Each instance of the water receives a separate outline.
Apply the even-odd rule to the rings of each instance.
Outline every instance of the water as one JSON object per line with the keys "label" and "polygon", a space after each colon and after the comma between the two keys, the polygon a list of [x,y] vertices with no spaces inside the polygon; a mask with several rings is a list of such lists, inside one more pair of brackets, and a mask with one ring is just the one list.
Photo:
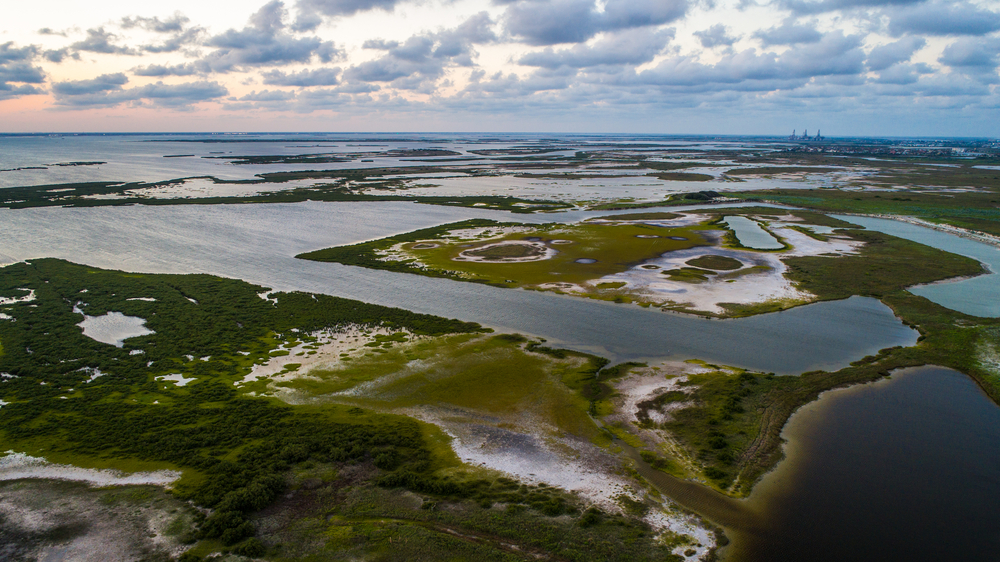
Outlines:
{"label": "water", "polygon": [[1000,547],[1000,534],[996,526],[996,507],[1000,498],[1000,410],[968,376],[943,367],[923,367],[895,372],[890,380],[826,393],[819,400],[798,410],[784,430],[787,459],[763,479],[743,507],[751,511],[750,531],[729,532],[734,542],[723,559],[732,562],[882,560],[932,561],[947,560],[977,561],[996,560]]}
{"label": "water", "polygon": [[735,216],[726,216],[724,221],[734,232],[737,238],[742,245],[748,248],[763,250],[773,250],[785,247],[768,232],[762,228],[760,224],[746,217],[733,215]]}
{"label": "water", "polygon": [[953,253],[970,257],[984,263],[992,273],[958,281],[949,281],[909,288],[910,292],[925,297],[938,304],[966,314],[982,317],[1000,317],[1000,274],[1000,248],[932,229],[894,220],[853,216],[837,216],[835,217],[867,228],[910,240]]}
{"label": "water", "polygon": [[[196,205],[0,210],[1,261],[8,262],[40,257],[56,257],[104,268],[166,273],[206,273],[242,279],[276,289],[324,293],[480,323],[488,326],[547,338],[550,344],[595,353],[617,361],[672,357],[676,359],[696,358],[783,374],[793,374],[816,369],[836,369],[885,347],[914,345],[918,333],[902,325],[887,307],[873,299],[855,298],[800,307],[779,313],[732,320],[709,320],[623,305],[540,292],[496,288],[483,285],[293,259],[295,254],[334,245],[347,244],[473,217],[510,219],[509,215],[495,211],[398,203],[306,203],[297,204],[200,206]],[[542,222],[562,215],[528,216],[524,219]]]}

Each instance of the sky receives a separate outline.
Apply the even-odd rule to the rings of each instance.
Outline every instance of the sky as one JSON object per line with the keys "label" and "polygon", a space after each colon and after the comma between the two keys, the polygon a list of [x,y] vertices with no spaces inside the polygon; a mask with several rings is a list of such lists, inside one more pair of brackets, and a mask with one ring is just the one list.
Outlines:
{"label": "sky", "polygon": [[39,0],[4,3],[0,20],[0,132],[319,131],[592,132],[666,134],[785,134],[821,129],[825,136],[1000,136],[1000,0],[286,0],[225,2],[200,0]]}

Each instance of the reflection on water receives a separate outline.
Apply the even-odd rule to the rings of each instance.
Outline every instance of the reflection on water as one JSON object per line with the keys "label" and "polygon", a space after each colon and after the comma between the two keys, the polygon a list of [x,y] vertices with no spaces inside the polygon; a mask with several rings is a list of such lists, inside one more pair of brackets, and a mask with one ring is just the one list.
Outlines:
{"label": "reflection on water", "polygon": [[733,541],[723,559],[734,562],[884,560],[929,561],[951,560],[972,561],[998,560],[1000,542],[995,513],[1000,496],[1000,409],[965,375],[943,367],[924,367],[897,371],[890,380],[830,392],[795,413],[784,431],[787,459],[765,477],[745,504],[751,515],[742,528],[727,532]]}
{"label": "reflection on water", "polygon": [[[309,203],[295,204],[149,207],[145,206],[89,208],[0,210],[0,236],[7,261],[41,257],[57,257],[100,267],[148,272],[180,273],[199,272],[243,279],[280,290],[299,290],[330,294],[437,315],[479,322],[492,327],[546,337],[551,344],[596,353],[615,360],[673,357],[695,358],[792,375],[812,369],[834,369],[885,347],[914,344],[918,333],[902,325],[887,307],[872,299],[856,298],[801,307],[779,313],[734,320],[709,320],[568,296],[511,289],[293,259],[299,253],[339,244],[347,244],[473,217],[509,220],[511,215],[487,210],[394,203]],[[528,215],[525,220],[543,222],[554,217]]]}

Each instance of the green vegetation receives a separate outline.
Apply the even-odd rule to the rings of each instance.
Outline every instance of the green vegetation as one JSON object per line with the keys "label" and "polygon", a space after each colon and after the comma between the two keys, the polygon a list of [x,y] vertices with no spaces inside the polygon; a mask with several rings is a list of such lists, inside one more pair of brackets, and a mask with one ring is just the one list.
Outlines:
{"label": "green vegetation", "polygon": [[704,255],[684,262],[694,267],[715,270],[734,270],[743,267],[743,263],[738,260],[724,256],[714,255]]}
{"label": "green vegetation", "polygon": [[[598,291],[612,287],[590,284],[602,277],[623,271],[670,251],[708,244],[695,226],[670,228],[630,222],[610,223],[585,222],[573,225],[554,224],[532,225],[501,223],[483,220],[470,220],[441,226],[355,245],[332,248],[301,254],[298,258],[330,262],[490,284],[494,286],[557,290],[573,284],[575,293],[594,298],[624,298],[620,295],[607,297]],[[541,249],[511,242],[532,241],[558,251],[550,258],[518,262],[504,262],[503,259],[541,255]],[[471,255],[498,261],[466,261],[461,257]],[[468,229],[480,229],[475,232],[458,232]]]}
{"label": "green vegetation", "polygon": [[[824,212],[839,213],[882,214],[912,216],[932,222],[943,223],[1000,236],[1000,181],[996,181],[990,191],[920,191],[912,189],[903,191],[885,192],[827,189],[803,191],[799,190],[778,190],[747,193],[744,197],[763,201],[771,201]],[[994,176],[999,172],[992,170]]]}
{"label": "green vegetation", "polygon": [[[283,348],[316,341],[310,331],[347,326],[404,328],[420,341],[411,341],[400,332],[373,338],[379,346],[318,386],[299,388],[325,393],[426,360],[430,366],[385,386],[402,392],[395,397],[370,395],[365,405],[382,405],[382,409],[437,403],[497,414],[537,410],[549,424],[589,439],[602,437],[586,414],[588,402],[577,390],[604,363],[596,358],[532,344],[520,336],[483,336],[478,325],[320,295],[271,292],[269,301],[256,296],[267,290],[239,281],[200,275],[131,274],[42,259],[0,268],[0,296],[19,297],[34,289],[35,300],[2,306],[11,319],[0,321],[0,371],[6,375],[0,383],[0,447],[79,466],[142,470],[172,468],[183,472],[172,493],[212,512],[206,517],[174,526],[195,543],[185,559],[192,560],[218,550],[282,560],[305,554],[347,559],[361,555],[380,560],[394,552],[410,552],[416,560],[447,560],[460,551],[475,559],[523,559],[523,552],[574,560],[644,560],[670,559],[669,549],[657,543],[648,525],[628,517],[583,515],[586,508],[577,497],[543,486],[526,486],[459,464],[440,430],[407,417],[359,408],[356,404],[317,403],[293,406],[257,394],[264,382],[233,387],[251,368]],[[127,339],[122,348],[97,342],[82,335],[74,305],[95,316],[112,310],[144,318],[154,334]],[[291,521],[276,532],[266,525],[274,513],[291,508]],[[179,372],[194,381],[183,387],[155,381],[156,376]],[[289,543],[287,538],[314,528],[325,529],[314,540]]]}

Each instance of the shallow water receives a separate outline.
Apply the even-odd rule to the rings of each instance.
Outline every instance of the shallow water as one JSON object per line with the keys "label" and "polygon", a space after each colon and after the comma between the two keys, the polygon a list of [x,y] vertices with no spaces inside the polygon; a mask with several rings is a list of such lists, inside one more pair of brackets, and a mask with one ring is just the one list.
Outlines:
{"label": "shallow water", "polygon": [[[490,327],[548,338],[550,344],[595,353],[617,361],[665,357],[696,358],[784,374],[794,374],[813,369],[834,369],[883,348],[916,343],[917,332],[902,325],[887,307],[873,299],[859,298],[815,304],[779,313],[734,320],[710,320],[580,298],[497,287],[294,259],[298,253],[336,245],[352,243],[473,217],[512,220],[509,214],[486,210],[397,203],[306,203],[297,204],[200,206],[6,209],[0,211],[0,237],[7,262],[39,257],[56,257],[99,267],[148,272],[177,273],[208,273],[250,281],[280,290],[299,290],[329,294],[481,323]],[[515,219],[536,222],[573,218],[569,215],[526,215]]]}
{"label": "shallow water", "polygon": [[973,258],[987,265],[992,273],[958,281],[950,281],[914,287],[909,291],[948,308],[974,316],[987,317],[1000,317],[1000,264],[1000,248],[947,233],[895,220],[866,217],[836,215],[836,218],[895,236],[913,241],[953,253]]}
{"label": "shallow water", "polygon": [[995,560],[1000,549],[1000,535],[996,528],[996,507],[1000,497],[1000,407],[993,403],[969,377],[945,367],[923,367],[898,371],[889,380],[825,393],[819,400],[800,409],[784,428],[787,459],[763,479],[742,507],[752,513],[748,531],[729,531],[733,543],[722,559],[733,562],[883,560],[931,561],[946,560],[978,561]]}
{"label": "shallow water", "polygon": [[777,239],[761,227],[759,223],[743,216],[734,215],[725,217],[724,221],[734,232],[740,243],[745,247],[760,250],[771,250],[780,249],[784,247]]}

